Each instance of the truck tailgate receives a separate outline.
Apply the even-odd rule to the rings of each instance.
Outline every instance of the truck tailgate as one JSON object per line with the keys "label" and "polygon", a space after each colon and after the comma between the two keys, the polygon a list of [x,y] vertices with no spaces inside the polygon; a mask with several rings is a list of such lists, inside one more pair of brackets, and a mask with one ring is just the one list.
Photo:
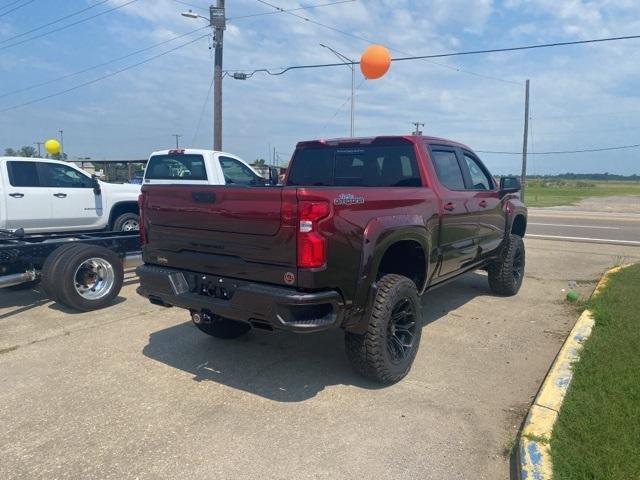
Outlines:
{"label": "truck tailgate", "polygon": [[204,273],[284,285],[285,273],[296,271],[296,246],[295,213],[296,190],[273,187],[245,187],[198,185],[154,185],[143,186],[144,202],[143,218],[147,241],[144,250],[145,262],[152,263]]}

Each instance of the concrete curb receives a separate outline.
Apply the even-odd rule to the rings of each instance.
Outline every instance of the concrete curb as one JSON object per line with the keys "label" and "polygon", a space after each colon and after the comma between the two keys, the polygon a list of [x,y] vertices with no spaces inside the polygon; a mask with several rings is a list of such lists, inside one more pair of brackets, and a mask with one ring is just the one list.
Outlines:
{"label": "concrete curb", "polygon": [[[594,324],[594,320],[590,311],[585,309],[562,346],[547,375],[530,409],[521,433],[518,446],[519,462],[519,480],[549,480],[553,477],[551,457],[548,444],[556,420],[572,378],[572,364],[579,360],[581,344],[589,338]],[[624,267],[616,267],[606,272],[600,280],[592,296],[596,296],[606,283],[609,276]]]}

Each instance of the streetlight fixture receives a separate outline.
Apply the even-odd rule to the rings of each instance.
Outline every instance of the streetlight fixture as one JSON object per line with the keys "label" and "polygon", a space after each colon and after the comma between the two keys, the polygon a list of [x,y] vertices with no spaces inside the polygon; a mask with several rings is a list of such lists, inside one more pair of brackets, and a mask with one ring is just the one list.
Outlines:
{"label": "streetlight fixture", "polygon": [[193,19],[202,18],[206,20],[208,20],[207,18],[200,15],[196,13],[191,10],[187,11],[189,12],[182,12],[181,15],[185,17]]}
{"label": "streetlight fixture", "polygon": [[214,114],[213,123],[213,149],[217,151],[222,151],[222,80],[223,74],[222,70],[223,60],[223,34],[226,27],[225,4],[225,0],[216,0],[216,6],[212,5],[209,8],[209,19],[190,10],[186,12],[182,12],[181,15],[187,18],[194,19],[203,19],[207,21],[214,32],[215,55],[214,64],[214,103],[213,110]]}
{"label": "streetlight fixture", "polygon": [[354,138],[354,128],[355,106],[355,62],[351,59],[344,55],[338,52],[334,49],[326,45],[321,43],[320,46],[329,50],[341,60],[344,64],[350,68],[352,72],[351,93],[351,105],[350,128],[350,136]]}

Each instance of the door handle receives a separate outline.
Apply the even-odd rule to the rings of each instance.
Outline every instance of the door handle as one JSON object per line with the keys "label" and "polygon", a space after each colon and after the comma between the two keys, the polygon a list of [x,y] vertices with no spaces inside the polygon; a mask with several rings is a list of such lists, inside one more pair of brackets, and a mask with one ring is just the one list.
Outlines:
{"label": "door handle", "polygon": [[195,202],[202,203],[214,203],[216,198],[215,193],[211,192],[192,192],[192,198]]}
{"label": "door handle", "polygon": [[487,206],[487,202],[484,200],[483,200],[479,202],[479,206],[483,208],[486,208]]}
{"label": "door handle", "polygon": [[443,208],[448,211],[453,211],[455,209],[455,205],[453,203],[449,202],[450,203],[445,204]]}
{"label": "door handle", "polygon": [[11,193],[8,195],[14,198],[23,198],[24,196],[24,194],[20,193]]}
{"label": "door handle", "polygon": [[53,194],[54,197],[61,198],[66,198],[67,196],[67,194],[61,193],[57,193]]}

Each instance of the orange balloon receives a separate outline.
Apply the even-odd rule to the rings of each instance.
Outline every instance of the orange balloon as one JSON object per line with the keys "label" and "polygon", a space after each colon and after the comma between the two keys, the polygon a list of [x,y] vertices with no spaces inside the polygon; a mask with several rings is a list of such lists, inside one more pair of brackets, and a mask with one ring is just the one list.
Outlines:
{"label": "orange balloon", "polygon": [[361,58],[360,67],[363,74],[367,79],[377,79],[386,74],[390,67],[391,63],[391,57],[389,51],[383,45],[370,45],[364,52]]}

